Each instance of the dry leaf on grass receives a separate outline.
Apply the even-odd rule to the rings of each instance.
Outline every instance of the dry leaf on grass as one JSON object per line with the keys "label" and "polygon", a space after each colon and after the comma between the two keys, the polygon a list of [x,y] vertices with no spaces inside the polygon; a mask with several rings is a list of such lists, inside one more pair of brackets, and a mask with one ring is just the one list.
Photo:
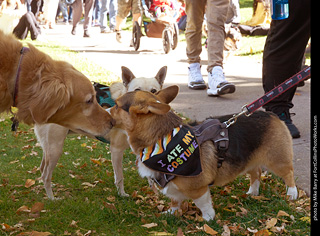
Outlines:
{"label": "dry leaf on grass", "polygon": [[16,212],[17,214],[24,213],[30,213],[30,209],[26,206],[24,205],[20,207],[19,207]]}
{"label": "dry leaf on grass", "polygon": [[284,211],[280,210],[279,211],[277,214],[277,217],[284,216],[289,216],[289,214]]}
{"label": "dry leaf on grass", "polygon": [[44,236],[53,235],[49,232],[43,232],[34,231],[30,232],[23,232],[16,235],[19,236],[26,235],[31,236]]}
{"label": "dry leaf on grass", "polygon": [[204,232],[211,235],[217,235],[218,233],[218,232],[214,230],[209,226],[206,224],[204,224],[203,229]]}
{"label": "dry leaf on grass", "polygon": [[38,202],[36,202],[31,208],[31,213],[34,213],[42,211],[44,208],[44,203]]}
{"label": "dry leaf on grass", "polygon": [[266,229],[262,229],[264,230],[260,230],[253,235],[255,236],[269,236],[271,233]]}
{"label": "dry leaf on grass", "polygon": [[157,227],[159,225],[156,223],[148,223],[150,224],[146,224],[142,225],[142,227],[149,228]]}
{"label": "dry leaf on grass", "polygon": [[266,222],[266,227],[267,229],[271,228],[276,225],[277,221],[277,219],[276,218],[272,218]]}
{"label": "dry leaf on grass", "polygon": [[25,187],[28,188],[35,184],[35,180],[31,179],[27,179],[25,183]]}

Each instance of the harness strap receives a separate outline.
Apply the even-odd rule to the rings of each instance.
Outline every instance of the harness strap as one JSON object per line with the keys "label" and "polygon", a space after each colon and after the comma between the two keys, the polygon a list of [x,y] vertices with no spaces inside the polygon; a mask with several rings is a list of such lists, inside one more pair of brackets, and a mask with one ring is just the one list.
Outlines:
{"label": "harness strap", "polygon": [[218,119],[207,119],[201,124],[194,127],[194,132],[200,145],[204,142],[210,140],[213,142],[218,152],[218,160],[217,167],[220,168],[226,156],[226,152],[229,146],[229,141],[227,125],[225,123],[221,123]]}

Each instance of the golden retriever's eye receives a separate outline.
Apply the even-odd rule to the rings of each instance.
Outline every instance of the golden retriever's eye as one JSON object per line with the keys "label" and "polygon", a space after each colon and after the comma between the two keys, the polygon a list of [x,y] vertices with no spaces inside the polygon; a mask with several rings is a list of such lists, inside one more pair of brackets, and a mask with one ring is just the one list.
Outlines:
{"label": "golden retriever's eye", "polygon": [[156,89],[153,89],[149,92],[154,93],[158,92],[157,91]]}
{"label": "golden retriever's eye", "polygon": [[94,99],[92,96],[90,99],[86,101],[86,104],[92,104]]}

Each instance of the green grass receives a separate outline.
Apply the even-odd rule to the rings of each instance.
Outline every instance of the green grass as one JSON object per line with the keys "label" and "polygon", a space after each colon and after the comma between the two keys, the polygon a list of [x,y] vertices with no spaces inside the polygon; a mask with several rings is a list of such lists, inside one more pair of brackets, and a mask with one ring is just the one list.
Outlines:
{"label": "green grass", "polygon": [[[139,177],[135,165],[135,156],[131,154],[130,150],[126,151],[124,158],[125,189],[131,196],[127,198],[118,196],[113,181],[113,171],[110,158],[109,146],[86,137],[77,135],[68,137],[65,143],[64,151],[53,174],[54,192],[61,200],[51,201],[46,198],[45,191],[39,178],[40,174],[39,167],[42,156],[42,152],[33,133],[33,129],[25,125],[20,125],[19,131],[15,134],[10,131],[11,123],[8,116],[1,116],[0,121],[0,194],[0,223],[2,227],[0,235],[16,235],[23,232],[49,232],[53,235],[81,235],[91,231],[91,235],[150,235],[150,232],[165,232],[176,235],[179,229],[187,235],[206,235],[201,228],[205,223],[198,215],[202,215],[191,201],[184,203],[184,216],[162,215],[159,208],[164,207],[164,211],[169,208],[169,199],[161,195],[155,195],[147,185],[147,181]],[[225,187],[212,188],[212,197],[217,216],[215,220],[206,224],[220,234],[224,231],[223,226],[228,225],[233,235],[241,235],[249,233],[249,229],[259,231],[265,229],[268,221],[273,218],[277,219],[276,225],[267,231],[276,231],[277,227],[284,226],[282,235],[310,235],[310,199],[305,196],[294,202],[287,201],[285,194],[286,190],[281,180],[267,173],[262,180],[261,193],[260,197],[251,197],[244,194],[249,189],[249,178],[244,175]],[[16,212],[20,207],[25,206],[29,209],[37,202],[44,203],[44,208],[40,213],[33,214],[29,212]],[[28,188],[24,185],[28,179],[35,180],[35,184]],[[148,229],[142,226],[149,223],[157,223],[156,227]],[[289,216],[276,216],[280,210],[286,212]],[[4,226],[11,227],[6,230]]]}
{"label": "green grass", "polygon": [[53,59],[58,60],[63,60],[68,62],[85,75],[92,81],[98,82],[106,84],[109,84],[116,81],[120,81],[120,78],[111,72],[84,57],[79,57],[78,53],[71,51],[66,47],[50,41],[46,42],[31,41],[29,37],[22,42],[26,43],[30,43],[37,47],[40,50],[50,55]]}

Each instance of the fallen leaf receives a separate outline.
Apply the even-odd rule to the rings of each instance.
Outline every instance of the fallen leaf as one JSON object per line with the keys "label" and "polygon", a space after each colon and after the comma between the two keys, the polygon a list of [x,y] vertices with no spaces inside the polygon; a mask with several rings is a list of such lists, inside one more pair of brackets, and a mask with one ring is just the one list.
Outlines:
{"label": "fallen leaf", "polygon": [[102,163],[99,161],[101,160],[95,159],[91,159],[93,158],[89,159],[94,163],[100,165],[101,167]]}
{"label": "fallen leaf", "polygon": [[184,236],[184,234],[181,228],[179,227],[177,232],[177,236]]}
{"label": "fallen leaf", "polygon": [[211,235],[215,235],[219,233],[218,232],[214,230],[209,226],[206,224],[204,224],[203,229],[204,232]]}
{"label": "fallen leaf", "polygon": [[103,202],[103,204],[107,209],[116,210],[117,210],[114,204],[109,203],[107,202]]}
{"label": "fallen leaf", "polygon": [[20,212],[25,212],[30,213],[30,209],[26,206],[24,205],[20,207],[19,207],[16,212],[18,214],[22,213]]}
{"label": "fallen leaf", "polygon": [[90,236],[92,232],[90,229],[88,232],[83,235],[85,236]]}
{"label": "fallen leaf", "polygon": [[256,229],[247,228],[248,231],[252,233],[257,233],[259,231]]}
{"label": "fallen leaf", "polygon": [[305,217],[301,217],[300,220],[305,221],[303,222],[311,223],[311,221],[310,217],[306,216]]}
{"label": "fallen leaf", "polygon": [[43,211],[44,205],[44,203],[38,202],[36,202],[31,208],[31,213],[40,212],[42,209]]}
{"label": "fallen leaf", "polygon": [[149,228],[157,227],[159,225],[156,223],[148,223],[150,224],[146,224],[142,225],[142,227]]}
{"label": "fallen leaf", "polygon": [[236,212],[236,216],[243,216],[247,215],[248,211],[244,208],[243,207],[239,207],[239,210],[240,208],[241,212]]}
{"label": "fallen leaf", "polygon": [[268,229],[276,225],[277,221],[277,219],[275,218],[273,218],[269,220],[266,222],[266,225],[267,229]]}
{"label": "fallen leaf", "polygon": [[97,185],[94,185],[88,182],[84,182],[80,185],[82,185],[86,187],[92,187],[92,188],[96,186]]}
{"label": "fallen leaf", "polygon": [[[165,232],[160,232],[153,231],[149,232],[150,235],[157,236],[172,236],[173,234]],[[183,235],[184,234],[180,235],[183,236]]]}
{"label": "fallen leaf", "polygon": [[231,233],[229,227],[227,225],[223,225],[224,232],[220,235],[223,236],[230,236]]}
{"label": "fallen leaf", "polygon": [[263,196],[252,196],[251,194],[251,198],[256,199],[254,200],[265,201],[270,201],[270,199]]}
{"label": "fallen leaf", "polygon": [[16,235],[19,236],[26,235],[31,236],[44,236],[53,235],[49,232],[43,232],[33,231],[31,232],[23,232],[19,234]]}
{"label": "fallen leaf", "polygon": [[289,214],[284,211],[280,210],[279,211],[277,214],[277,217],[284,216],[289,216]]}
{"label": "fallen leaf", "polygon": [[69,227],[78,228],[77,222],[78,223],[77,221],[72,220],[72,221],[69,226]]}
{"label": "fallen leaf", "polygon": [[271,233],[266,229],[262,229],[264,230],[259,230],[258,232],[254,233],[254,236],[269,236]]}
{"label": "fallen leaf", "polygon": [[2,230],[7,231],[11,231],[13,228],[9,225],[4,223],[0,224],[2,225]]}
{"label": "fallen leaf", "polygon": [[25,187],[28,188],[35,184],[35,180],[31,179],[27,179],[25,183]]}

